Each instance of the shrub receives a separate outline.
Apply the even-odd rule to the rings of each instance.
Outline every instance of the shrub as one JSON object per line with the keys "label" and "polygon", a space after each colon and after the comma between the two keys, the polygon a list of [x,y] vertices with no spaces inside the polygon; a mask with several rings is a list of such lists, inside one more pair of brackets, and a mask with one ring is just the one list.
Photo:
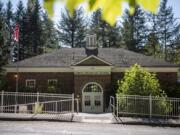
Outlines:
{"label": "shrub", "polygon": [[[144,113],[145,110],[147,114],[149,111],[149,101],[148,97],[144,97],[144,99],[138,100],[136,100],[136,97],[141,96],[150,96],[148,95],[154,96],[154,100],[157,101],[153,104],[157,111],[152,113],[158,114],[156,113],[168,113],[173,110],[172,109],[171,104],[169,104],[166,100],[167,96],[163,90],[161,90],[160,85],[157,79],[155,74],[150,73],[144,69],[140,66],[136,64],[127,70],[125,72],[124,78],[120,81],[118,81],[118,88],[117,92],[119,103],[120,103],[119,106],[121,109],[121,111],[132,113],[137,113],[139,114]],[[123,98],[127,95],[138,95],[127,99],[128,98]]]}
{"label": "shrub", "polygon": [[130,68],[130,69],[125,71],[125,73],[124,78],[120,81],[118,81],[118,89],[117,93],[120,94],[136,95],[149,96],[149,95],[156,96],[166,96],[166,94],[161,90],[160,85],[157,79],[155,74],[152,74],[147,71],[140,66],[136,64],[135,65]]}

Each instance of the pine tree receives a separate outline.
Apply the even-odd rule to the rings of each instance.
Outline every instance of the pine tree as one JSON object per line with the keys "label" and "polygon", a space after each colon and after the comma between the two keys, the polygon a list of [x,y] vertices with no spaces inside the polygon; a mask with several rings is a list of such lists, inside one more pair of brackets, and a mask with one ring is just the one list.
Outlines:
{"label": "pine tree", "polygon": [[171,61],[173,57],[172,58],[171,54],[173,50],[173,42],[176,38],[179,32],[180,28],[180,24],[177,23],[172,11],[172,7],[168,7],[167,4],[167,0],[163,0],[161,3],[159,11],[157,15],[157,25],[158,33],[157,31],[159,41],[163,49],[164,55],[165,60],[170,61]]}
{"label": "pine tree", "polygon": [[153,56],[155,58],[161,58],[162,57],[161,48],[157,37],[155,33],[153,32],[152,32],[148,35],[148,39],[146,45],[144,47],[144,54],[146,55]]}
{"label": "pine tree", "polygon": [[129,49],[130,50],[138,52],[142,52],[147,39],[147,32],[146,34],[147,29],[145,21],[146,21],[145,14],[139,6],[136,6],[135,9],[135,11],[133,15],[130,15],[129,11],[127,9],[123,17],[122,30],[121,28],[122,38],[123,45]]}
{"label": "pine tree", "polygon": [[25,47],[24,41],[25,35],[26,33],[24,32],[23,25],[24,17],[23,19],[24,13],[24,6],[21,0],[20,0],[18,4],[16,13],[15,14],[15,21],[14,28],[17,25],[19,25],[19,41],[18,43],[14,42],[13,53],[13,61],[17,61],[21,60],[25,58],[24,55],[24,45]]}
{"label": "pine tree", "polygon": [[3,65],[6,64],[6,60],[4,56],[5,54],[4,50],[5,42],[5,34],[4,36],[5,28],[4,30],[5,25],[4,16],[3,8],[3,4],[0,0],[0,87],[1,89],[3,84],[3,80],[4,70],[2,68]]}
{"label": "pine tree", "polygon": [[7,28],[7,38],[6,45],[7,49],[5,50],[7,50],[6,55],[7,53],[7,60],[10,61],[11,61],[11,55],[12,41],[12,28],[14,21],[14,15],[12,9],[12,4],[10,0],[9,0],[6,6],[5,15],[5,21]]}
{"label": "pine tree", "polygon": [[54,25],[51,19],[49,19],[47,13],[44,13],[43,16],[42,26],[43,32],[42,36],[43,38],[44,44],[43,42],[44,46],[44,53],[48,52],[49,49],[57,49],[58,47],[58,40],[57,31],[54,27]]}
{"label": "pine tree", "polygon": [[97,35],[97,37],[98,45],[102,47],[117,47],[120,45],[118,44],[120,39],[119,30],[119,26],[118,28],[117,24],[113,26],[111,26],[102,19],[102,16],[101,9],[96,10],[98,11],[93,12],[92,16],[92,20],[90,26],[90,30]]}
{"label": "pine tree", "polygon": [[83,47],[85,44],[85,39],[84,41],[85,35],[85,26],[84,21],[83,12],[82,8],[81,8],[74,11],[73,16],[70,16],[70,14],[68,10],[65,10],[65,12],[61,12],[61,19],[58,26],[58,30],[59,40],[66,46],[73,47],[71,48],[78,47]]}
{"label": "pine tree", "polygon": [[30,20],[31,22],[30,21],[31,27],[31,35],[32,45],[33,45],[32,47],[34,55],[37,55],[42,53],[43,51],[43,44],[40,44],[44,41],[42,41],[43,39],[41,38],[42,34],[41,18],[41,6],[39,2],[39,0],[36,0],[34,4],[34,5],[31,18]]}

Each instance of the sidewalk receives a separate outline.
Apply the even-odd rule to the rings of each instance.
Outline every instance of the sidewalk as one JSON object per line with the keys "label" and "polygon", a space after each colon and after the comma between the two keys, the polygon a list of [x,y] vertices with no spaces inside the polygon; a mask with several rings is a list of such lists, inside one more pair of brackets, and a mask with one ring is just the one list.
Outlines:
{"label": "sidewalk", "polygon": [[148,118],[139,118],[125,117],[121,117],[117,118],[116,116],[117,123],[120,124],[135,125],[150,125],[154,126],[152,125],[157,126],[155,125],[162,126],[171,126],[180,127],[180,119],[164,119],[150,118],[152,119]]}

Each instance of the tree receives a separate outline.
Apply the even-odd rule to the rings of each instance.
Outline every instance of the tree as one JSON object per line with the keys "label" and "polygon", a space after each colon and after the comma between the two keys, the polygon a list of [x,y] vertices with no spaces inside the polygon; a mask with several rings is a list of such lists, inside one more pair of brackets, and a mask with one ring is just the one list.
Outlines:
{"label": "tree", "polygon": [[58,38],[57,33],[58,35],[56,28],[55,30],[54,25],[52,21],[53,20],[50,20],[46,12],[45,14],[44,12],[43,16],[42,27],[43,32],[42,30],[42,36],[44,40],[43,39],[44,43],[43,42],[44,46],[44,51],[45,53],[48,52],[48,49],[57,49],[58,47]]}
{"label": "tree", "polygon": [[5,51],[6,53],[5,48],[5,34],[4,36],[5,31],[4,27],[5,23],[4,21],[2,9],[3,5],[0,0],[0,89],[2,89],[4,84],[4,78],[3,80],[4,72],[4,71],[2,67],[5,63],[6,65],[6,56]]}
{"label": "tree", "polygon": [[[121,15],[122,11],[123,3],[126,2],[129,6],[130,4],[131,13],[137,4],[138,5],[139,5],[145,9],[155,13],[159,5],[160,1],[161,0],[148,0],[144,1],[138,0],[118,0],[114,1],[112,0],[107,2],[106,0],[89,0],[91,1],[83,0],[75,0],[77,1],[72,0],[68,0],[66,1],[66,5],[67,9],[71,12],[72,15],[74,9],[78,7],[80,5],[85,3],[85,1],[89,10],[96,10],[100,8],[102,8],[103,14],[103,19],[107,21],[111,26],[115,24],[117,16]],[[44,7],[47,9],[51,16],[53,15],[53,5],[54,5],[56,0],[45,0],[44,3]]]}
{"label": "tree", "polygon": [[135,11],[133,15],[130,14],[128,10],[126,10],[124,15],[123,18],[122,28],[121,31],[122,35],[122,39],[123,45],[129,49],[130,50],[137,52],[142,52],[143,50],[144,45],[147,39],[147,31],[145,14],[139,6],[136,6],[135,9]]}
{"label": "tree", "polygon": [[58,26],[58,30],[59,40],[65,45],[73,48],[76,47],[83,47],[85,44],[85,26],[84,21],[83,12],[82,8],[75,10],[72,16],[70,16],[70,14],[68,10],[65,10],[65,12],[61,12],[61,19]]}
{"label": "tree", "polygon": [[149,34],[148,37],[147,43],[145,44],[144,49],[144,54],[146,55],[153,56],[155,58],[162,58],[162,54],[161,47],[159,43],[158,39],[155,33],[153,32]]}
{"label": "tree", "polygon": [[42,37],[42,32],[41,17],[41,7],[39,1],[40,0],[36,0],[34,4],[34,5],[30,22],[31,26],[31,35],[32,45],[33,45],[32,47],[34,55],[37,55],[43,53],[43,44],[40,43],[44,42],[41,40],[44,40],[40,37]]}
{"label": "tree", "polygon": [[119,44],[120,38],[119,32],[119,28],[116,23],[114,26],[111,26],[102,19],[102,13],[101,9],[96,10],[98,11],[93,12],[92,16],[92,20],[90,26],[91,31],[97,35],[97,37],[98,45],[102,47],[117,47],[119,46],[118,42]]}
{"label": "tree", "polygon": [[163,96],[166,94],[161,90],[160,85],[155,75],[156,74],[152,74],[147,71],[140,66],[136,64],[129,69],[130,70],[125,71],[125,73],[124,78],[120,81],[118,83],[119,88],[118,89],[117,93],[120,94],[136,95],[149,96],[149,95],[156,96]]}
{"label": "tree", "polygon": [[12,9],[12,4],[10,0],[9,0],[6,6],[5,15],[5,21],[7,28],[7,39],[6,43],[7,51],[6,53],[8,58],[6,59],[9,61],[11,61],[11,54],[10,54],[12,46],[11,47],[12,43],[11,45],[12,39],[12,29],[14,18],[13,12]]}
{"label": "tree", "polygon": [[157,15],[157,25],[158,33],[157,31],[158,38],[163,50],[164,55],[164,59],[167,61],[172,61],[173,58],[171,54],[173,50],[173,43],[174,41],[177,37],[179,33],[180,28],[180,24],[176,22],[176,20],[173,15],[172,8],[167,6],[167,0],[163,0],[161,3],[159,11]]}
{"label": "tree", "polygon": [[23,25],[24,21],[24,17],[23,19],[25,12],[24,6],[23,4],[21,0],[20,0],[18,4],[16,13],[15,14],[15,20],[14,29],[16,25],[19,25],[19,41],[18,43],[14,42],[13,49],[13,61],[18,61],[24,59],[24,46],[25,48],[24,40],[26,32],[25,34]]}
{"label": "tree", "polygon": [[[117,95],[120,109],[123,110],[127,111],[131,113],[134,113],[139,112],[137,113],[143,112],[145,107],[149,106],[149,101],[147,100],[143,100],[143,103],[141,98],[141,100],[136,100],[136,98],[138,96],[153,96],[153,100],[154,98],[156,102],[153,102],[153,106],[155,107],[157,112],[161,112],[168,113],[172,111],[172,109],[171,104],[166,101],[166,98],[167,96],[163,90],[161,90],[160,85],[155,75],[156,74],[152,74],[147,71],[139,66],[139,65],[136,64],[127,70],[125,72],[124,78],[120,81],[118,82],[118,86]],[[134,99],[133,96],[130,98],[125,98],[123,97],[127,95],[136,95],[136,96]],[[135,100],[136,101],[136,105],[135,102]]]}

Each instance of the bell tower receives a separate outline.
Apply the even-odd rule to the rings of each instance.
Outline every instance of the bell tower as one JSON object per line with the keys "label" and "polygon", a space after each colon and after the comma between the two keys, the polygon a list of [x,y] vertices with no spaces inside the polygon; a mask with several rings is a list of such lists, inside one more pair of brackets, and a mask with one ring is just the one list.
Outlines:
{"label": "bell tower", "polygon": [[98,49],[96,39],[96,34],[89,34],[91,35],[87,35],[86,40],[86,44],[85,49],[87,56],[93,55],[97,56],[98,54]]}

